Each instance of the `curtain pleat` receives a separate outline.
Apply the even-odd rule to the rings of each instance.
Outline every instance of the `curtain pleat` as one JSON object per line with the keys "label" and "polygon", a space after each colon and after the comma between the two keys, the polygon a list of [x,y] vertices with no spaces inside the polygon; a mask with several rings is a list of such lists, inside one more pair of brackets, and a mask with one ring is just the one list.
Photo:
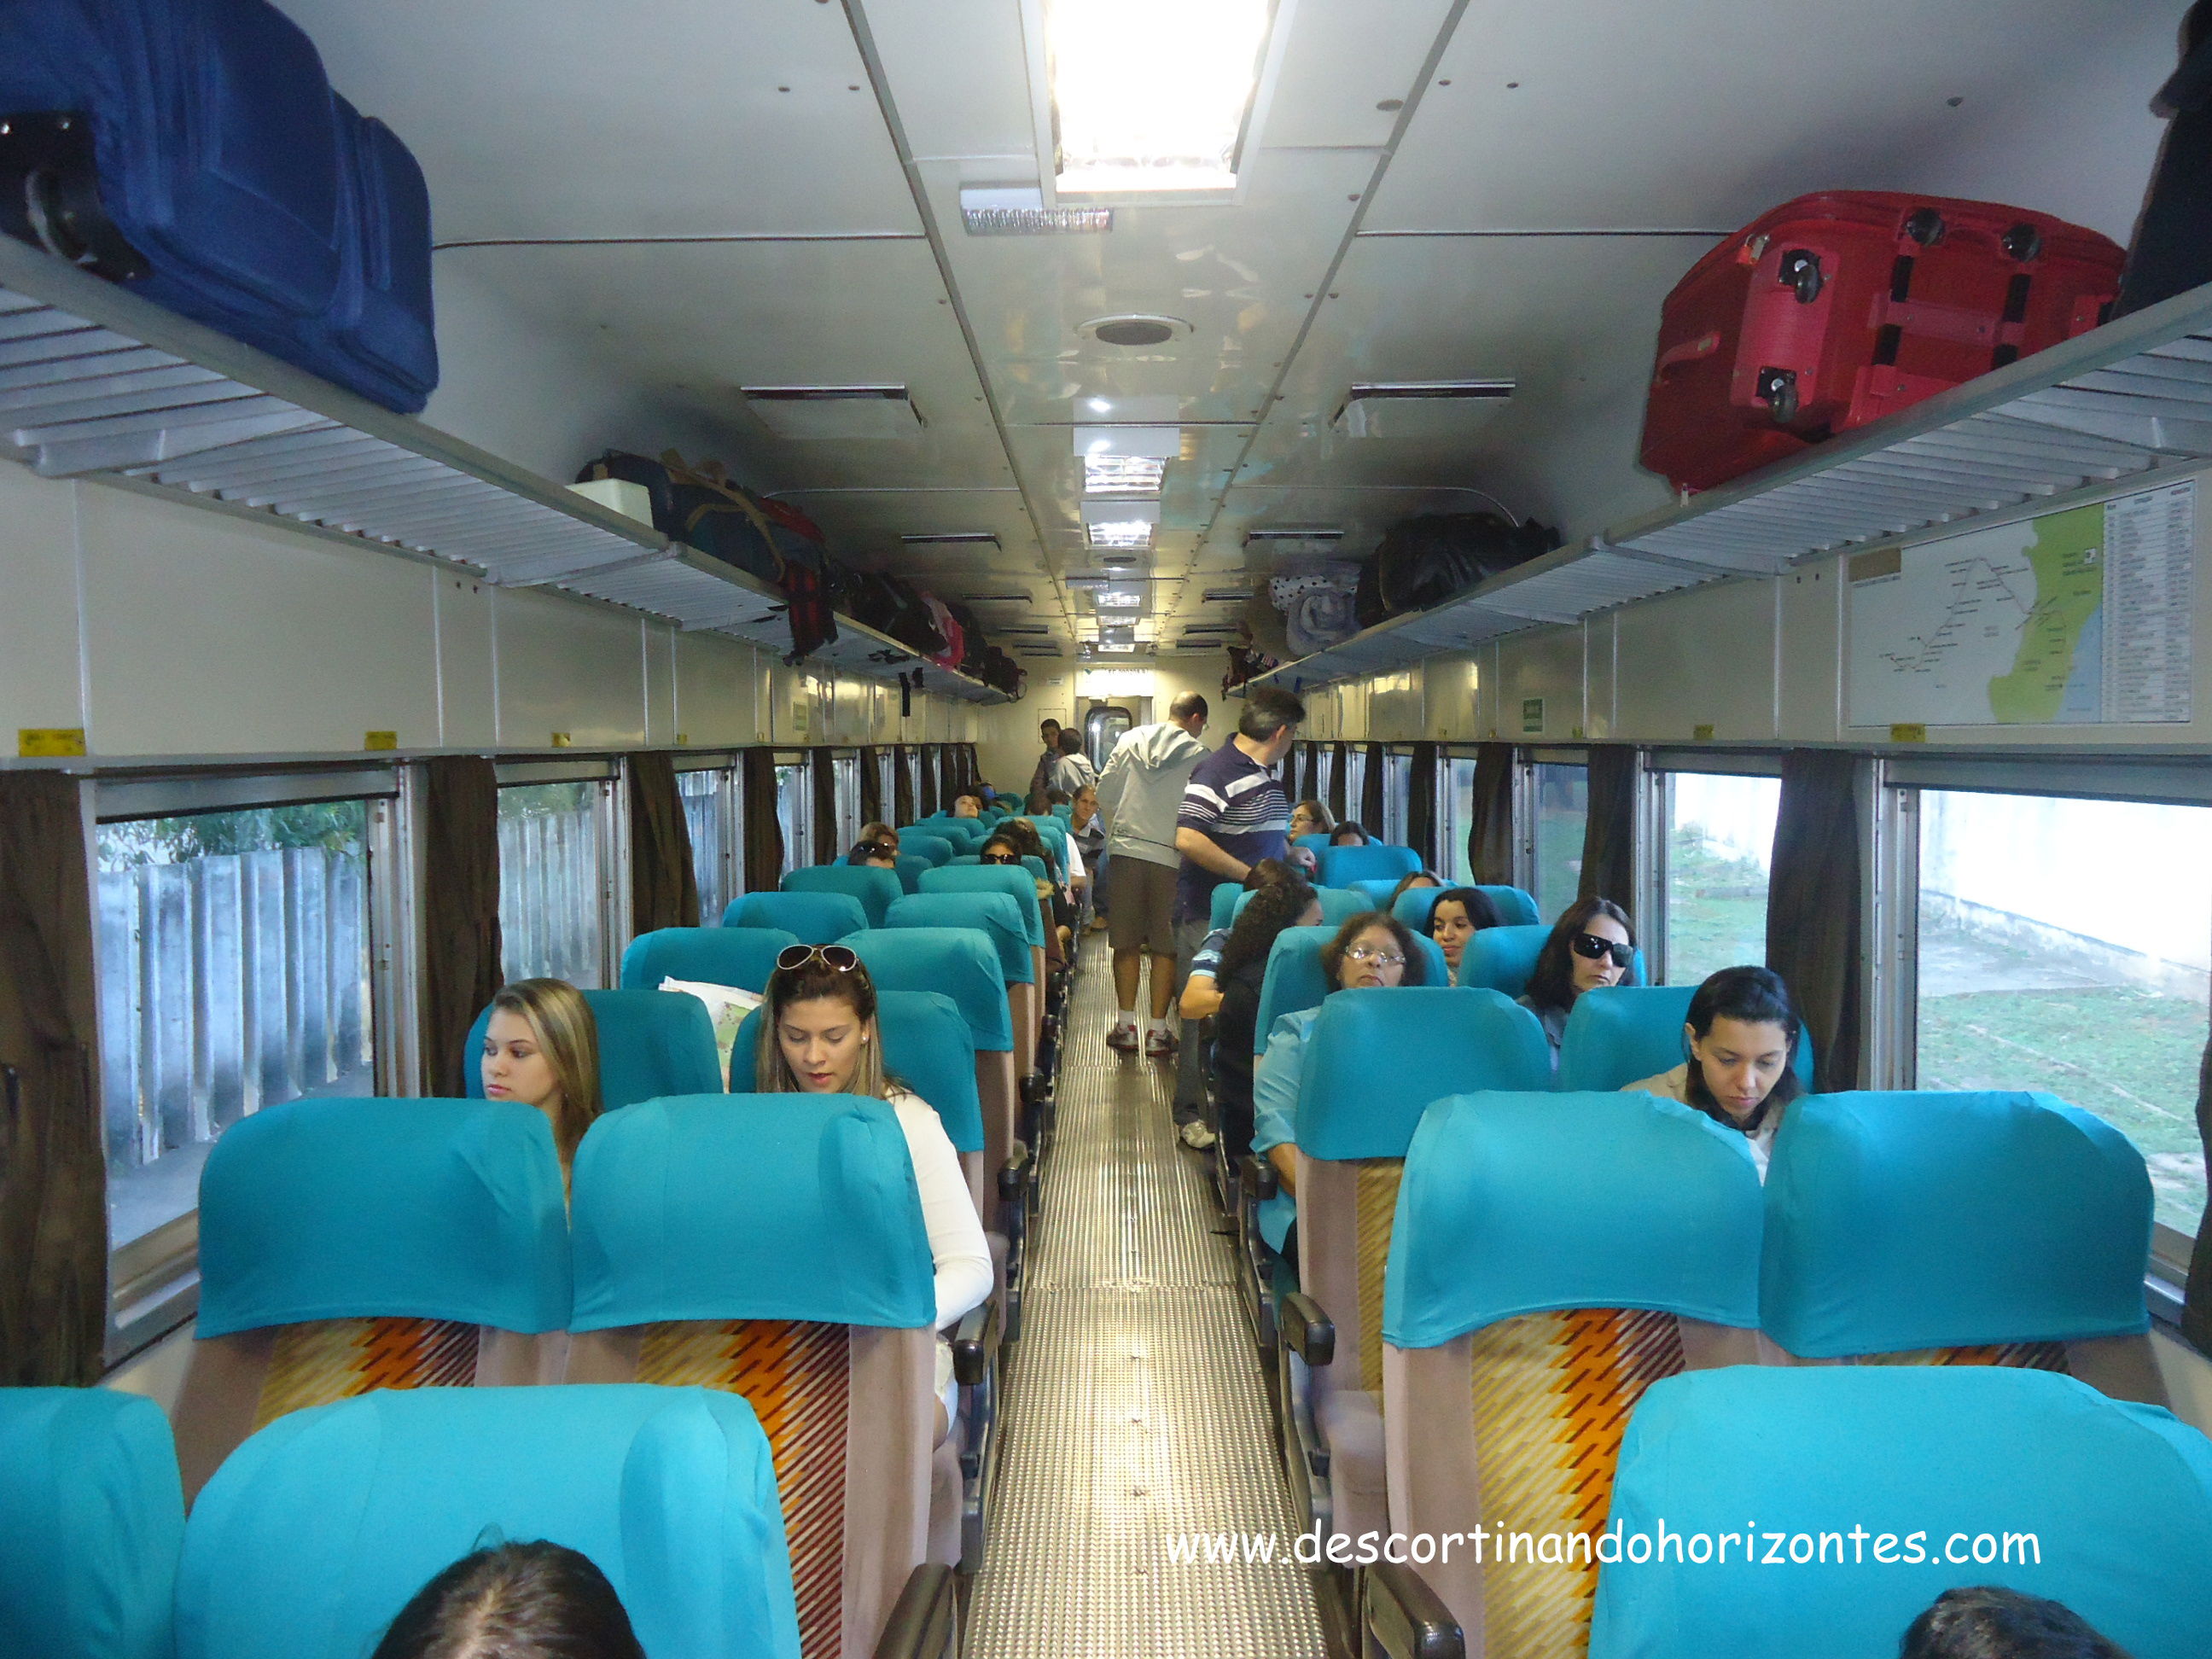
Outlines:
{"label": "curtain pleat", "polygon": [[1439,746],[1436,742],[1422,742],[1413,744],[1407,807],[1407,838],[1426,867],[1436,868],[1439,864],[1436,828]]}
{"label": "curtain pleat", "polygon": [[893,748],[893,822],[895,826],[912,823],[915,819],[915,792],[908,768],[908,746],[900,744]]}
{"label": "curtain pleat", "polygon": [[1863,1019],[1861,890],[1864,860],[1856,799],[1861,759],[1842,750],[1792,750],[1784,758],[1768,898],[1766,963],[1789,986],[1814,1044],[1818,1087],[1824,1092],[1857,1089]]}
{"label": "curtain pleat", "polygon": [[[2187,1278],[2181,1322],[2182,1334],[2202,1353],[2212,1356],[2212,1205],[2209,1205],[2196,1234]],[[2208,1045],[2201,1061],[2196,1109],[2196,1120],[2207,1170],[2212,1171],[2212,1043]]]}
{"label": "curtain pleat", "polygon": [[477,757],[441,757],[422,762],[418,795],[423,854],[419,907],[423,921],[421,981],[422,1044],[425,1090],[432,1097],[454,1098],[466,1095],[467,1035],[476,1018],[502,985],[497,772],[491,759]]}
{"label": "curtain pleat", "polygon": [[940,804],[948,810],[961,788],[957,757],[957,744],[945,744],[938,746],[938,754]]}
{"label": "curtain pleat", "polygon": [[743,785],[743,838],[745,890],[750,892],[773,892],[780,886],[784,855],[782,836],[777,813],[777,783],[774,749],[763,747],[744,750],[740,763]]}
{"label": "curtain pleat", "polygon": [[1366,757],[1360,807],[1360,819],[1370,836],[1378,840],[1382,838],[1384,817],[1387,763],[1384,746],[1376,741],[1365,744]]}
{"label": "curtain pleat", "polygon": [[667,927],[691,927],[700,925],[700,904],[690,838],[671,755],[664,751],[641,751],[629,755],[626,770],[631,854],[632,929],[637,934]]}
{"label": "curtain pleat", "polygon": [[934,744],[919,744],[919,760],[920,805],[921,816],[927,817],[938,811],[940,807],[937,751]]}
{"label": "curtain pleat", "polygon": [[1340,822],[1348,816],[1346,805],[1350,746],[1342,741],[1333,745],[1333,764],[1328,788],[1327,801],[1332,817]]}
{"label": "curtain pleat", "polygon": [[846,852],[836,811],[836,768],[834,751],[827,747],[810,750],[808,758],[812,807],[812,862],[821,866],[834,862]]}
{"label": "curtain pleat", "polygon": [[1515,750],[1509,742],[1485,742],[1478,746],[1472,789],[1467,841],[1468,862],[1473,882],[1481,884],[1510,884],[1515,874],[1513,806]]}
{"label": "curtain pleat", "polygon": [[92,930],[94,911],[78,781],[55,773],[0,774],[0,1385],[90,1386],[100,1376],[107,1300],[107,1236],[98,1062],[97,1003]]}
{"label": "curtain pleat", "polygon": [[1303,769],[1297,797],[1300,799],[1318,799],[1320,784],[1319,745],[1310,740],[1300,743]]}
{"label": "curtain pleat", "polygon": [[884,808],[879,774],[879,750],[872,746],[864,746],[859,750],[860,775],[860,798],[863,825],[884,821]]}
{"label": "curtain pleat", "polygon": [[1638,753],[1632,744],[1596,744],[1589,748],[1588,765],[1588,811],[1578,897],[1603,896],[1632,910],[1635,895],[1635,828]]}

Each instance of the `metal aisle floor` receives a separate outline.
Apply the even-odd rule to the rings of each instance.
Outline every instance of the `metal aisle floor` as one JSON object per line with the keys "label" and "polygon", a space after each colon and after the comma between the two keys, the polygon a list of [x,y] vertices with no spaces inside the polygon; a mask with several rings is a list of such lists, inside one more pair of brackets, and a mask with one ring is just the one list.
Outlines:
{"label": "metal aisle floor", "polygon": [[[1103,1040],[1111,1000],[1110,961],[1103,933],[1087,939],[1073,994],[1059,1088],[1058,1141],[1046,1165],[1042,1212],[1034,1231],[1020,1338],[1002,1419],[1004,1439],[989,1552],[974,1589],[968,1646],[969,1659],[1322,1659],[1324,1635],[1305,1571],[1286,1559],[1297,1528],[1273,1449],[1268,1401],[1237,1294],[1231,1241],[1211,1231],[1219,1223],[1198,1155],[1179,1149],[1171,1128],[1172,1066],[1117,1054]],[[1174,1565],[1168,1539],[1197,1534],[1273,1534],[1283,1559],[1273,1564]]]}

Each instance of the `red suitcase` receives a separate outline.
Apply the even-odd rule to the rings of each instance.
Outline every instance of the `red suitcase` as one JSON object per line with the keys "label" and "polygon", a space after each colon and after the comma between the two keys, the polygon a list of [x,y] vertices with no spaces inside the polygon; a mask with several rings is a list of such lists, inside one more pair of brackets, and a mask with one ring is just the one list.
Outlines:
{"label": "red suitcase", "polygon": [[1772,210],[1700,259],[1666,299],[1642,442],[1642,464],[1685,489],[1705,489],[2097,326],[2116,295],[2124,252],[2105,236],[2050,216],[1996,204],[1876,192],[1833,191],[1805,196]]}

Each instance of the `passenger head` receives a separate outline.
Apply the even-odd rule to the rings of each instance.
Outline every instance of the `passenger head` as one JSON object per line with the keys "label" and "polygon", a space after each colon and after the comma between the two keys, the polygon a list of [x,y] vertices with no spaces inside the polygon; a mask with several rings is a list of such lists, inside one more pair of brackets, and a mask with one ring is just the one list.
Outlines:
{"label": "passenger head", "polygon": [[1046,845],[1037,826],[1024,818],[1013,817],[1003,821],[994,833],[1011,841],[1023,855],[1037,857],[1043,861],[1048,870],[1056,872],[1058,862]]}
{"label": "passenger head", "polygon": [[1070,792],[1055,788],[1046,792],[1046,799],[1048,805],[1054,807],[1061,805],[1072,805],[1073,797]]}
{"label": "passenger head", "polygon": [[1759,1127],[1770,1108],[1780,1108],[1802,1091],[1792,1066],[1800,1036],[1800,1021],[1784,981],[1765,967],[1747,965],[1727,968],[1708,977],[1694,994],[1686,1017],[1683,1036],[1687,1053],[1687,1101],[1732,1127],[1751,1130]]}
{"label": "passenger head", "polygon": [[626,1612],[606,1577],[589,1558],[573,1549],[543,1540],[498,1545],[465,1556],[434,1577],[400,1611],[374,1651],[372,1659],[646,1659]]}
{"label": "passenger head", "polygon": [[755,1089],[760,1092],[849,1093],[883,1098],[889,1093],[880,1052],[877,992],[864,964],[849,947],[792,945],[781,953],[765,989],[755,1064]]}
{"label": "passenger head", "polygon": [[1188,735],[1197,738],[1205,730],[1210,714],[1210,705],[1203,695],[1194,691],[1187,691],[1176,697],[1168,707],[1168,718],[1170,721],[1183,727]]}
{"label": "passenger head", "polygon": [[1263,765],[1273,766],[1290,750],[1298,724],[1306,717],[1304,705],[1295,696],[1277,687],[1263,686],[1249,691],[1238,720],[1238,736],[1257,747],[1253,757]]}
{"label": "passenger head", "polygon": [[887,823],[875,822],[865,825],[860,833],[860,840],[866,842],[873,842],[888,845],[894,858],[898,854],[900,838],[897,830]]}
{"label": "passenger head", "polygon": [[1364,829],[1356,821],[1347,819],[1336,826],[1330,835],[1330,846],[1363,846],[1368,844],[1370,839]]}
{"label": "passenger head", "polygon": [[584,1134],[602,1109],[596,1022],[581,992],[563,980],[538,978],[512,981],[494,996],[484,1038],[479,1072],[487,1098],[515,1101],[537,1108],[547,1116],[562,1168],[567,1170]]}
{"label": "passenger head", "polygon": [[1061,730],[1057,741],[1057,747],[1062,755],[1071,756],[1083,752],[1084,744],[1081,732],[1074,727],[1068,727]]}
{"label": "passenger head", "polygon": [[1424,982],[1424,963],[1411,930],[1397,918],[1383,911],[1370,911],[1348,919],[1323,948],[1320,960],[1331,989],[1419,985]]}
{"label": "passenger head", "polygon": [[1309,799],[1298,802],[1292,810],[1289,832],[1293,840],[1299,836],[1331,833],[1335,826],[1333,816],[1324,803],[1317,799]]}
{"label": "passenger head", "polygon": [[1400,880],[1382,908],[1394,909],[1397,899],[1408,891],[1419,889],[1439,889],[1446,884],[1433,871],[1424,868],[1407,874]]}
{"label": "passenger head", "polygon": [[1058,748],[1062,728],[1060,723],[1054,719],[1048,717],[1040,722],[1039,731],[1043,747],[1048,750],[1054,750]]}
{"label": "passenger head", "polygon": [[1570,1008],[1582,992],[1622,983],[1633,960],[1635,940],[1632,925],[1626,910],[1608,899],[1593,896],[1578,900],[1560,916],[1539,953],[1527,990],[1530,1000],[1540,1006]]}
{"label": "passenger head", "polygon": [[2006,1588],[1981,1586],[1948,1589],[1916,1619],[1902,1639],[1899,1659],[2128,1659],[2126,1653],[2062,1603]]}
{"label": "passenger head", "polygon": [[952,816],[960,818],[975,818],[980,817],[983,807],[983,798],[981,793],[973,790],[964,790],[955,795],[951,808]]}
{"label": "passenger head", "polygon": [[1490,896],[1472,886],[1444,889],[1435,900],[1430,916],[1429,935],[1438,945],[1453,975],[1457,975],[1468,940],[1480,929],[1500,925],[1500,917]]}
{"label": "passenger head", "polygon": [[1020,866],[1023,854],[1019,846],[1013,837],[1001,830],[993,835],[978,850],[981,862],[987,865]]}
{"label": "passenger head", "polygon": [[852,848],[846,860],[848,866],[873,867],[896,871],[897,854],[895,843],[864,838]]}
{"label": "passenger head", "polygon": [[1319,899],[1304,877],[1279,860],[1267,860],[1255,866],[1246,884],[1252,892],[1235,920],[1221,952],[1220,977],[1224,978],[1255,961],[1264,963],[1278,936],[1289,927],[1318,926],[1322,919]]}
{"label": "passenger head", "polygon": [[1075,793],[1071,804],[1073,823],[1079,829],[1087,828],[1099,812],[1096,787],[1086,785]]}

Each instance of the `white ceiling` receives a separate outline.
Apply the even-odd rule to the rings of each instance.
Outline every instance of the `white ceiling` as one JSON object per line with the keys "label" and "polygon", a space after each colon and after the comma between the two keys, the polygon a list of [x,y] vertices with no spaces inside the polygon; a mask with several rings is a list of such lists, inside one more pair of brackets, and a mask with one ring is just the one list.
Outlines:
{"label": "white ceiling", "polygon": [[[1334,526],[1359,555],[1399,516],[1479,505],[1479,490],[1580,536],[1665,494],[1633,461],[1658,302],[1713,237],[1787,197],[1822,187],[1893,188],[1995,198],[2066,215],[2124,240],[2160,133],[2147,98],[2171,66],[2183,0],[1279,0],[1278,70],[1235,206],[1121,208],[1108,234],[971,239],[960,229],[958,185],[1037,177],[1023,0],[284,0],[319,46],[340,90],[394,127],[421,158],[433,191],[441,268],[500,293],[535,331],[600,362],[689,428],[719,429],[739,474],[813,514],[853,562],[913,573],[945,596],[1028,592],[1030,605],[994,605],[986,620],[1048,623],[1065,640],[1094,626],[1079,579],[1102,572],[1082,543],[1080,475],[1068,432],[1081,397],[1172,396],[1185,425],[1182,457],[1170,466],[1141,636],[1172,644],[1180,623],[1234,611],[1200,597],[1270,567],[1243,538],[1252,526]],[[918,440],[802,443],[773,439],[743,405],[744,384],[905,383],[926,425]],[[1465,439],[1346,439],[1330,423],[1354,380],[1516,379],[1512,404]],[[1189,333],[1156,349],[1104,348],[1077,332],[1087,319],[1127,310],[1184,319]],[[902,534],[990,532],[1000,547],[909,549]]]}

